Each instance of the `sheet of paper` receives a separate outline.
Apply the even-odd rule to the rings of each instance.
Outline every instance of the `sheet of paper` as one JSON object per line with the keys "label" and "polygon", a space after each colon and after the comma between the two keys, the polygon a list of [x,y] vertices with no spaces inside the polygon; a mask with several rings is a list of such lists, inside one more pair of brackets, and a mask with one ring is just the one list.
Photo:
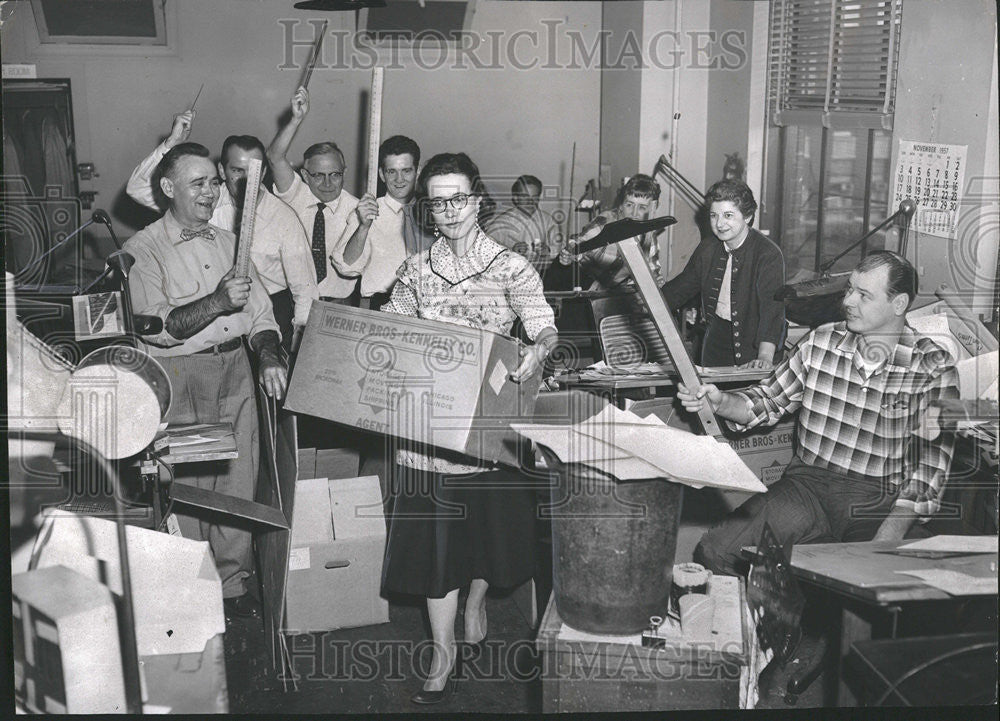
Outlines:
{"label": "sheet of paper", "polygon": [[593,464],[595,462],[631,458],[630,454],[612,445],[578,433],[572,427],[547,424],[522,424],[512,423],[511,428],[516,432],[539,444],[549,447],[563,462],[577,462]]}
{"label": "sheet of paper", "polygon": [[210,443],[211,443],[219,439],[215,438],[197,435],[192,435],[188,436],[184,436],[171,438],[169,441],[169,447],[174,448]]}
{"label": "sheet of paper", "polygon": [[997,393],[997,387],[998,371],[1000,371],[1000,351],[995,351],[959,361],[955,366],[959,376],[960,384],[960,397],[964,399],[975,399],[998,400]]}
{"label": "sheet of paper", "polygon": [[512,429],[524,436],[551,449],[563,462],[585,463],[624,480],[663,477],[696,488],[707,486],[751,492],[763,492],[767,489],[727,443],[720,443],[710,436],[700,436],[667,426],[654,415],[644,418],[609,405],[593,417],[573,427],[538,424],[511,424]]}
{"label": "sheet of paper", "polygon": [[898,546],[898,550],[910,550],[979,553],[998,553],[998,536],[985,535],[981,536],[947,535],[939,535],[930,538],[922,539]]}
{"label": "sheet of paper", "polygon": [[669,427],[653,415],[644,419],[610,405],[598,414],[577,426],[580,432],[611,444],[663,470],[663,475],[674,480],[691,485],[716,487],[751,492],[765,492],[766,487],[727,443],[719,443],[713,436],[699,436],[686,431]]}
{"label": "sheet of paper", "polygon": [[[628,457],[630,458],[620,458],[601,461],[591,461],[587,464],[619,479],[634,480],[665,477],[662,470],[640,459]],[[693,487],[700,488],[703,486],[687,483]]]}
{"label": "sheet of paper", "polygon": [[956,596],[993,594],[998,594],[998,580],[996,575],[985,577],[980,577],[945,569],[921,569],[923,570],[896,571],[897,574],[913,576],[919,578],[929,585]]}

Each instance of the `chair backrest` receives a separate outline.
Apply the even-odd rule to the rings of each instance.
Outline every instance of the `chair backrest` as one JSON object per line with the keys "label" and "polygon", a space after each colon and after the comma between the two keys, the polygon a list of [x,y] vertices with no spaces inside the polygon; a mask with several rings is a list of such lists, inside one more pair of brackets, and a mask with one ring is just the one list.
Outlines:
{"label": "chair backrest", "polygon": [[651,318],[644,314],[619,314],[604,316],[597,324],[606,364],[614,368],[631,369],[645,363],[657,363],[672,368],[673,366],[669,353]]}

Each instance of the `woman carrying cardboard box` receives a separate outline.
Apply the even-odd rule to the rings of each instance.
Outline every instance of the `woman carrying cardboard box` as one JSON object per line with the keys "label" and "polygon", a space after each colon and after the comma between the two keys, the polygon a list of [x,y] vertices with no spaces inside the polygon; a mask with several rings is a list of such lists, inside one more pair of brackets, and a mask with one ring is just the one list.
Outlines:
{"label": "woman carrying cardboard box", "polygon": [[[383,590],[425,596],[435,648],[429,674],[421,690],[410,699],[417,704],[440,703],[454,690],[458,651],[454,630],[460,589],[469,585],[464,617],[464,641],[482,647],[488,633],[484,597],[490,584],[510,588],[533,577],[535,536],[535,491],[513,470],[487,465],[470,457],[441,450],[431,453],[405,448],[398,451],[394,492],[383,573]],[[383,311],[451,323],[507,335],[517,317],[534,344],[524,348],[521,365],[509,376],[516,383],[540,372],[557,339],[553,311],[544,299],[541,278],[526,259],[491,240],[480,227],[479,218],[486,192],[476,166],[465,153],[437,155],[426,164],[418,180],[418,199],[429,211],[438,239],[423,253],[409,257],[397,272],[398,280]]]}

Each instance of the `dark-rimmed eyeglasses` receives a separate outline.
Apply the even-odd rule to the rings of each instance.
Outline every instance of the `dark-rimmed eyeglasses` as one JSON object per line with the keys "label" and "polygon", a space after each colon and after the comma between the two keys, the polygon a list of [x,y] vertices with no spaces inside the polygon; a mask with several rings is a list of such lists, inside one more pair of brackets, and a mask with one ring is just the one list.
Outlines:
{"label": "dark-rimmed eyeglasses", "polygon": [[342,171],[334,171],[327,173],[317,172],[313,172],[303,169],[306,174],[316,182],[333,182],[343,178],[344,172]]}
{"label": "dark-rimmed eyeglasses", "polygon": [[428,204],[432,212],[437,213],[444,212],[446,206],[450,206],[453,210],[461,210],[466,207],[471,196],[464,193],[458,193],[448,198],[438,198],[428,199]]}

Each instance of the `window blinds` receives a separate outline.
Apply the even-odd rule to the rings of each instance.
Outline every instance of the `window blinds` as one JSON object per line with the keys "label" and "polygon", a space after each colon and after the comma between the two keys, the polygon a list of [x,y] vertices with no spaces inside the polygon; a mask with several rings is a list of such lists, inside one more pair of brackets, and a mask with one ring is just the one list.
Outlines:
{"label": "window blinds", "polygon": [[770,21],[769,100],[772,122],[778,125],[822,125],[833,128],[874,128],[891,129],[902,4],[902,0],[772,0]]}

